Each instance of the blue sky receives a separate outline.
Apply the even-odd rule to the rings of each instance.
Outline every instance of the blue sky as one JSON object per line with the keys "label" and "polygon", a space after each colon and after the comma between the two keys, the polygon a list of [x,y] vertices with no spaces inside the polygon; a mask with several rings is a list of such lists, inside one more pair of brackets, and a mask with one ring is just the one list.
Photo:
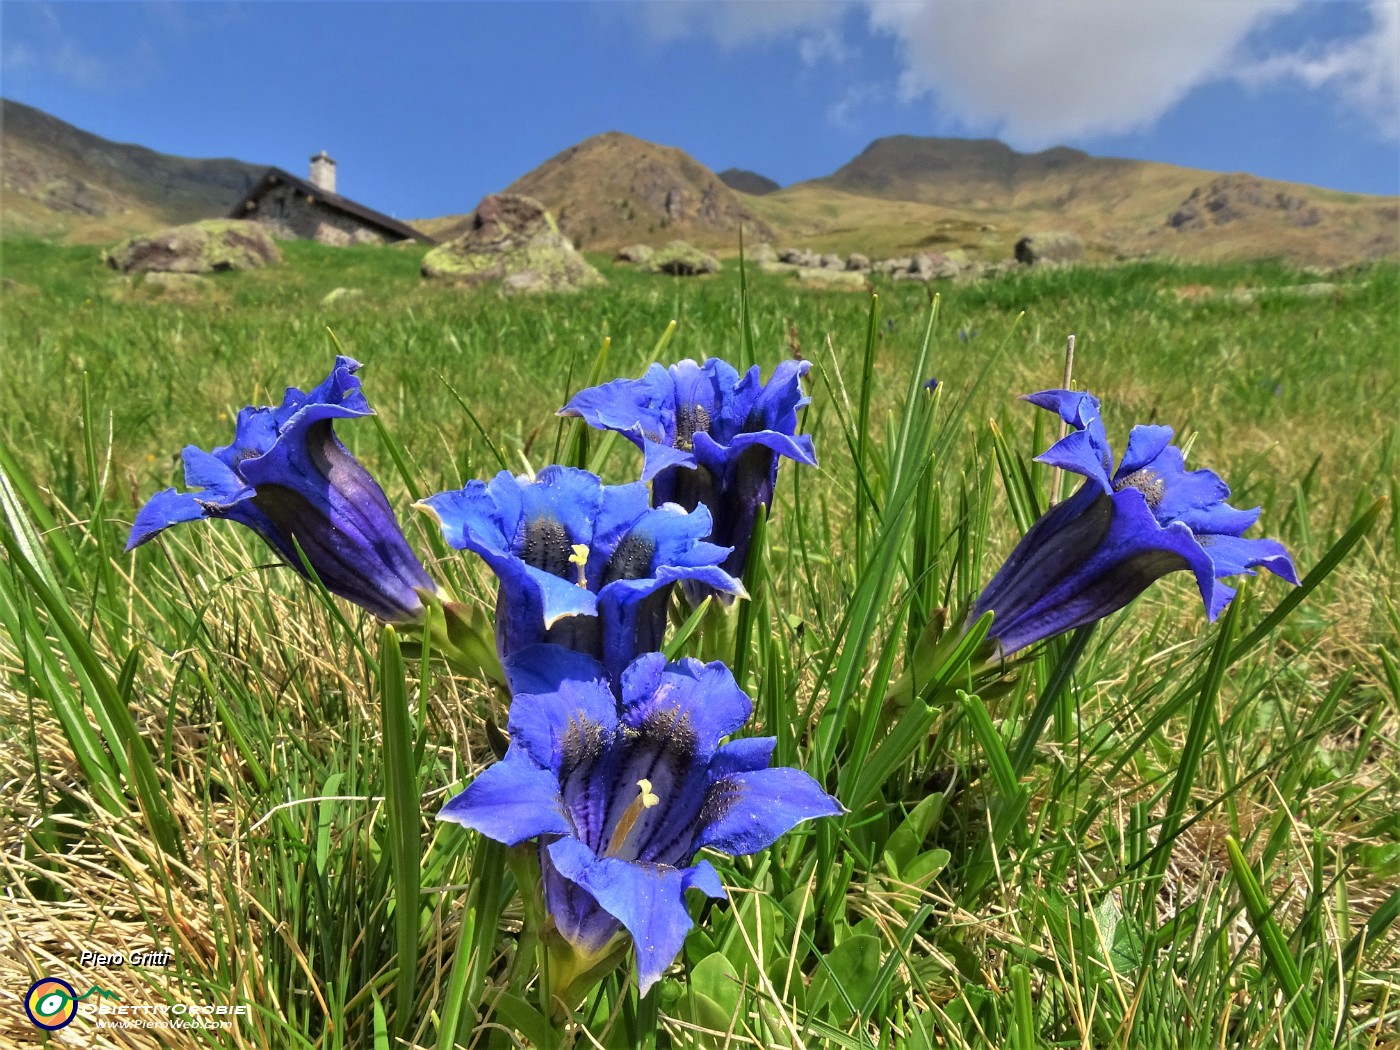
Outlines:
{"label": "blue sky", "polygon": [[0,92],[105,137],[184,156],[230,156],[304,173],[309,155],[324,148],[338,161],[340,192],[405,219],[460,213],[562,149],[601,131],[618,130],[685,150],[712,169],[746,166],[785,184],[830,173],[879,136],[897,134],[997,137],[1024,151],[1065,143],[1096,154],[1148,159],[1373,193],[1400,194],[1400,0],[1175,0],[905,0],[688,2],[298,3],[41,3],[0,0]]}

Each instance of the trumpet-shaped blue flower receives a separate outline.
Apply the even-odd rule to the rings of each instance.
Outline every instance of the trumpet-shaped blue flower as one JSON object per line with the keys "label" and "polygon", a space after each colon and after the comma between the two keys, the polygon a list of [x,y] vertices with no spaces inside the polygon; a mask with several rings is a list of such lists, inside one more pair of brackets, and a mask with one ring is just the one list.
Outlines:
{"label": "trumpet-shaped blue flower", "polygon": [[1262,567],[1295,585],[1298,581],[1293,563],[1282,545],[1271,539],[1244,539],[1242,533],[1256,522],[1260,510],[1239,511],[1225,503],[1231,490],[1212,470],[1186,471],[1182,451],[1171,444],[1172,428],[1158,425],[1135,425],[1116,471],[1096,397],[1079,391],[1049,390],[1023,397],[1034,405],[1056,412],[1074,429],[1036,460],[1083,476],[1088,480],[1071,498],[1047,511],[1029,530],[972,607],[972,620],[991,610],[995,615],[990,634],[1004,655],[1116,612],[1165,574],[1183,569],[1193,573],[1209,618],[1213,621],[1237,592],[1218,580]]}
{"label": "trumpet-shaped blue flower", "polygon": [[618,431],[644,451],[643,481],[652,481],[654,504],[673,502],[688,509],[708,505],[715,521],[710,540],[733,549],[722,565],[731,575],[742,576],[758,507],[771,507],[780,456],[813,466],[817,464],[810,436],[797,434],[797,410],[810,402],[801,392],[800,380],[809,368],[809,362],[786,361],[778,365],[766,385],[761,382],[757,365],[742,376],[728,363],[713,357],[701,365],[687,359],[668,368],[655,363],[640,380],[618,380],[579,392],[559,414],[580,417],[591,427]]}
{"label": "trumpet-shaped blue flower", "polygon": [[719,899],[725,892],[712,865],[694,856],[705,847],[736,855],[761,851],[801,821],[841,813],[841,807],[809,775],[792,768],[769,768],[774,739],[752,738],[720,743],[748,721],[752,705],[724,664],[689,660],[669,665],[659,652],[641,656],[622,673],[620,705],[601,673],[579,678],[578,658],[546,645],[522,651],[509,665],[516,692],[509,712],[510,746],[505,759],[489,768],[440,810],[437,818],[462,824],[509,846],[538,838],[547,908],[554,928],[578,959],[570,972],[587,972],[592,961],[607,957],[625,932],[634,944],[640,991],[645,993],[677,955],[692,924],[686,904],[688,889]]}
{"label": "trumpet-shaped blue flower", "polygon": [[333,421],[373,415],[355,373],[361,365],[341,355],[329,376],[308,393],[288,387],[280,407],[246,407],[238,414],[234,443],[207,452],[192,445],[182,450],[186,484],[204,490],[197,493],[165,490],[152,497],[138,512],[127,546],[129,551],[174,524],[207,518],[226,518],[253,529],[298,572],[306,573],[297,546],[328,589],[389,622],[421,622],[426,612],[419,591],[435,592],[436,588],[409,546],[379,485],[333,434]]}
{"label": "trumpet-shaped blue flower", "polygon": [[547,641],[594,655],[615,678],[639,653],[659,650],[664,635],[671,584],[690,580],[729,594],[743,594],[742,585],[718,566],[730,551],[704,540],[711,530],[710,514],[703,506],[688,513],[673,503],[651,508],[644,483],[607,487],[591,472],[552,465],[531,479],[502,472],[488,483],[475,480],[462,489],[433,495],[421,504],[439,520],[449,546],[478,553],[499,577],[496,617],[497,646],[503,662],[527,645]]}

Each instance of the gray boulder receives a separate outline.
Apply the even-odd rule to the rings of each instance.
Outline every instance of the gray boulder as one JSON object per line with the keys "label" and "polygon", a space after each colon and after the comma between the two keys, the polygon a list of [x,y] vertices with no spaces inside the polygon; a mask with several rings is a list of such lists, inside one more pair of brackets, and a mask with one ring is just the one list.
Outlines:
{"label": "gray boulder", "polygon": [[745,261],[761,266],[766,263],[778,262],[778,253],[770,243],[764,242],[750,247],[746,247],[744,251]]}
{"label": "gray boulder", "polygon": [[[422,276],[471,286],[500,281],[506,294],[572,291],[605,283],[605,279],[560,232],[553,216],[538,201],[521,195],[497,194],[488,196],[479,203],[468,229],[462,235],[429,251],[422,261]],[[503,286],[507,279],[512,279],[509,288]]]}
{"label": "gray boulder", "polygon": [[871,270],[871,262],[867,255],[859,253],[851,253],[846,260],[846,269],[849,271],[866,272]]}
{"label": "gray boulder", "polygon": [[650,259],[639,268],[644,272],[680,276],[691,276],[718,273],[722,266],[717,258],[681,240],[676,239],[654,253]]}
{"label": "gray boulder", "polygon": [[832,253],[821,254],[819,261],[820,268],[838,271],[843,271],[846,269],[845,262],[838,254]]}
{"label": "gray boulder", "polygon": [[654,253],[654,249],[646,244],[639,243],[618,248],[613,261],[638,265],[646,263]]}
{"label": "gray boulder", "polygon": [[778,256],[778,261],[792,265],[806,267],[818,267],[820,258],[812,251],[801,249],[783,249]]}
{"label": "gray boulder", "polygon": [[281,254],[271,237],[259,224],[243,220],[206,220],[169,228],[150,235],[129,238],[102,254],[107,265],[122,272],[163,272],[192,274],[258,268],[281,261]]}
{"label": "gray boulder", "polygon": [[1044,262],[1074,262],[1083,257],[1083,243],[1075,234],[1064,231],[1048,231],[1028,234],[1017,240],[1014,249],[1014,255],[1017,262],[1027,265]]}

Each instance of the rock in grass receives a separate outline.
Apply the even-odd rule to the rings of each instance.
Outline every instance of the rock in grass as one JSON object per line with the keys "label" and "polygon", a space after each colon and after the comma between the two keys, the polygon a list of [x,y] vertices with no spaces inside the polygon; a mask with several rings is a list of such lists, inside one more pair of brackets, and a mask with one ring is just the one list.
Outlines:
{"label": "rock in grass", "polygon": [[521,195],[495,194],[482,199],[475,212],[470,226],[464,234],[426,253],[420,269],[424,277],[473,286],[500,281],[505,294],[572,291],[605,283],[603,276],[561,234],[553,216],[538,201]]}
{"label": "rock in grass", "polygon": [[619,248],[614,256],[614,261],[638,265],[646,263],[654,253],[654,249],[646,244],[637,243]]}
{"label": "rock in grass", "polygon": [[192,274],[258,268],[281,261],[281,254],[271,237],[259,224],[243,220],[206,220],[169,228],[150,235],[129,238],[103,254],[104,261],[111,267],[122,272],[163,272]]}
{"label": "rock in grass", "polygon": [[1075,234],[1064,231],[1049,231],[1028,234],[1019,239],[1014,248],[1014,256],[1018,262],[1027,265],[1044,262],[1070,262],[1079,260],[1083,254],[1083,243]]}
{"label": "rock in grass", "polygon": [[650,259],[640,267],[643,271],[651,273],[669,274],[675,276],[692,276],[717,273],[722,267],[717,258],[683,241],[673,241],[654,253]]}
{"label": "rock in grass", "polygon": [[778,258],[777,252],[771,243],[762,242],[750,247],[746,246],[744,250],[744,258],[746,263],[752,263],[760,266],[766,263],[776,262]]}

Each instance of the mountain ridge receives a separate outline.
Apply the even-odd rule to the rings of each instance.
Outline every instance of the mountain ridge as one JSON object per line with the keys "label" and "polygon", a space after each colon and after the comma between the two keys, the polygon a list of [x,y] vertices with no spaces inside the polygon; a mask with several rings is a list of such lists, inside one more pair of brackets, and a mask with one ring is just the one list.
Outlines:
{"label": "mountain ridge", "polygon": [[[609,250],[638,241],[656,246],[677,237],[726,252],[736,251],[740,226],[750,244],[768,240],[788,246],[889,257],[918,251],[959,252],[981,259],[1009,258],[1016,240],[1027,233],[1061,231],[1081,239],[1090,260],[1155,255],[1196,259],[1276,258],[1299,264],[1336,265],[1400,254],[1400,198],[1363,195],[1149,161],[1097,156],[1064,146],[1023,154],[994,139],[956,139],[899,135],[876,139],[833,173],[773,190],[760,175],[752,185],[762,193],[741,192],[680,149],[611,131],[583,139],[517,178],[504,191],[535,197],[554,213],[562,230],[587,250]],[[0,99],[3,157],[0,226],[4,233],[102,243],[192,219],[225,215],[266,169],[240,160],[175,158],[136,145],[111,142],[21,103]],[[417,228],[446,239],[470,222],[471,212],[415,221]],[[730,178],[753,174],[727,168]]]}
{"label": "mountain ridge", "polygon": [[0,192],[5,230],[32,235],[61,236],[77,227],[78,239],[98,241],[166,225],[226,214],[256,182],[267,167],[229,158],[195,159],[163,154],[136,144],[117,143],[81,129],[43,111],[13,100],[0,99]]}

